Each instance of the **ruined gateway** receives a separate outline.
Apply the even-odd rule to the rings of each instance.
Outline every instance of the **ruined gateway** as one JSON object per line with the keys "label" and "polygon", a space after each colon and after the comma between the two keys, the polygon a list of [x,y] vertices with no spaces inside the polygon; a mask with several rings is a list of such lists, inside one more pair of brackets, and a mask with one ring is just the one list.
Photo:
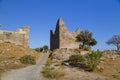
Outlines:
{"label": "ruined gateway", "polygon": [[15,32],[13,31],[0,30],[0,43],[7,42],[12,43],[16,45],[20,45],[26,47],[28,47],[29,41],[29,26],[24,26],[24,27],[16,30]]}
{"label": "ruined gateway", "polygon": [[74,49],[79,48],[79,42],[76,42],[76,36],[80,33],[80,29],[79,28],[74,32],[72,32],[68,31],[62,19],[60,18],[59,18],[56,25],[56,29],[54,33],[51,29],[50,32],[50,48],[51,50],[65,48],[70,49]]}

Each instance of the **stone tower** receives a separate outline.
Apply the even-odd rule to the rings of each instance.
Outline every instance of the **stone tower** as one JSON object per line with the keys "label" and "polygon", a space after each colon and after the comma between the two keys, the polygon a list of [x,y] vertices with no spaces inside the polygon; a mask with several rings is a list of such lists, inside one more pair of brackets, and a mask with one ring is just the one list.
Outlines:
{"label": "stone tower", "polygon": [[23,47],[28,47],[29,43],[29,26],[23,26],[25,27],[15,30],[17,31],[12,31],[0,30],[0,43],[7,42],[12,43],[18,45],[25,46]]}
{"label": "stone tower", "polygon": [[55,31],[54,33],[51,29],[50,34],[50,48],[51,50],[64,48],[73,49],[79,48],[79,44],[80,43],[76,42],[76,36],[80,33],[80,29],[77,29],[76,32],[69,32],[66,27],[62,19],[60,17],[57,22]]}

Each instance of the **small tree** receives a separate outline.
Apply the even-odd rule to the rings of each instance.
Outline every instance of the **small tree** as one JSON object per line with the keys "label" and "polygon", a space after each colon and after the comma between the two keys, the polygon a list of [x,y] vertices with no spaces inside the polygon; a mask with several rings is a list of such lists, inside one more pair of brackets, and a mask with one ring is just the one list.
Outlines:
{"label": "small tree", "polygon": [[92,33],[86,30],[85,31],[81,31],[81,32],[78,36],[77,34],[76,40],[81,43],[83,49],[85,46],[85,45],[88,46],[93,46],[97,44],[97,41],[93,38],[92,37]]}
{"label": "small tree", "polygon": [[120,35],[114,35],[113,37],[109,39],[106,43],[109,45],[113,44],[114,45],[116,46],[118,51],[120,50]]}
{"label": "small tree", "polygon": [[43,48],[44,52],[47,52],[49,49],[47,45],[44,45]]}

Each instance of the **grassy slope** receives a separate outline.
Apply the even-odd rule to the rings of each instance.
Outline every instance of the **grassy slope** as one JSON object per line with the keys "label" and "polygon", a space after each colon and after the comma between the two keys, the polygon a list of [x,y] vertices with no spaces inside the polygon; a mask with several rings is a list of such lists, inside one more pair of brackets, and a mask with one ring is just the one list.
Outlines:
{"label": "grassy slope", "polygon": [[19,61],[20,57],[24,56],[25,55],[31,55],[36,57],[36,61],[39,57],[41,55],[35,51],[31,49],[20,46],[17,46],[13,44],[7,43],[0,43],[0,73],[1,73],[7,70],[12,69],[19,68],[24,66],[26,65],[21,64]]}
{"label": "grassy slope", "polygon": [[115,60],[108,59],[103,62],[105,63],[100,64],[103,68],[103,72],[99,73],[109,77],[111,80],[120,80],[120,58],[116,58]]}

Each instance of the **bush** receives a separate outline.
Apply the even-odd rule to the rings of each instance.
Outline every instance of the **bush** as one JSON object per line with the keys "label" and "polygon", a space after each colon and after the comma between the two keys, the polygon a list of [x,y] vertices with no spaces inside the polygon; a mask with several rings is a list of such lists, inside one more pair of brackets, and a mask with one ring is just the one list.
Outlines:
{"label": "bush", "polygon": [[100,59],[102,55],[102,52],[98,51],[94,52],[93,52],[87,55],[87,65],[90,69],[91,71],[95,71],[97,67],[97,66],[100,62]]}
{"label": "bush", "polygon": [[35,48],[35,51],[40,52],[40,48]]}
{"label": "bush", "polygon": [[76,55],[71,55],[69,58],[69,63],[72,64],[76,65],[76,64],[80,62],[84,62],[86,60],[82,57],[84,56]]}
{"label": "bush", "polygon": [[46,66],[42,68],[44,69],[43,70],[42,73],[43,71],[43,76],[47,78],[53,78],[51,79],[58,78],[59,78],[65,75],[65,73],[63,72],[61,72],[57,70],[52,70],[50,67]]}
{"label": "bush", "polygon": [[21,63],[26,64],[36,64],[35,57],[30,55],[26,55],[24,56],[19,59],[21,62]]}

